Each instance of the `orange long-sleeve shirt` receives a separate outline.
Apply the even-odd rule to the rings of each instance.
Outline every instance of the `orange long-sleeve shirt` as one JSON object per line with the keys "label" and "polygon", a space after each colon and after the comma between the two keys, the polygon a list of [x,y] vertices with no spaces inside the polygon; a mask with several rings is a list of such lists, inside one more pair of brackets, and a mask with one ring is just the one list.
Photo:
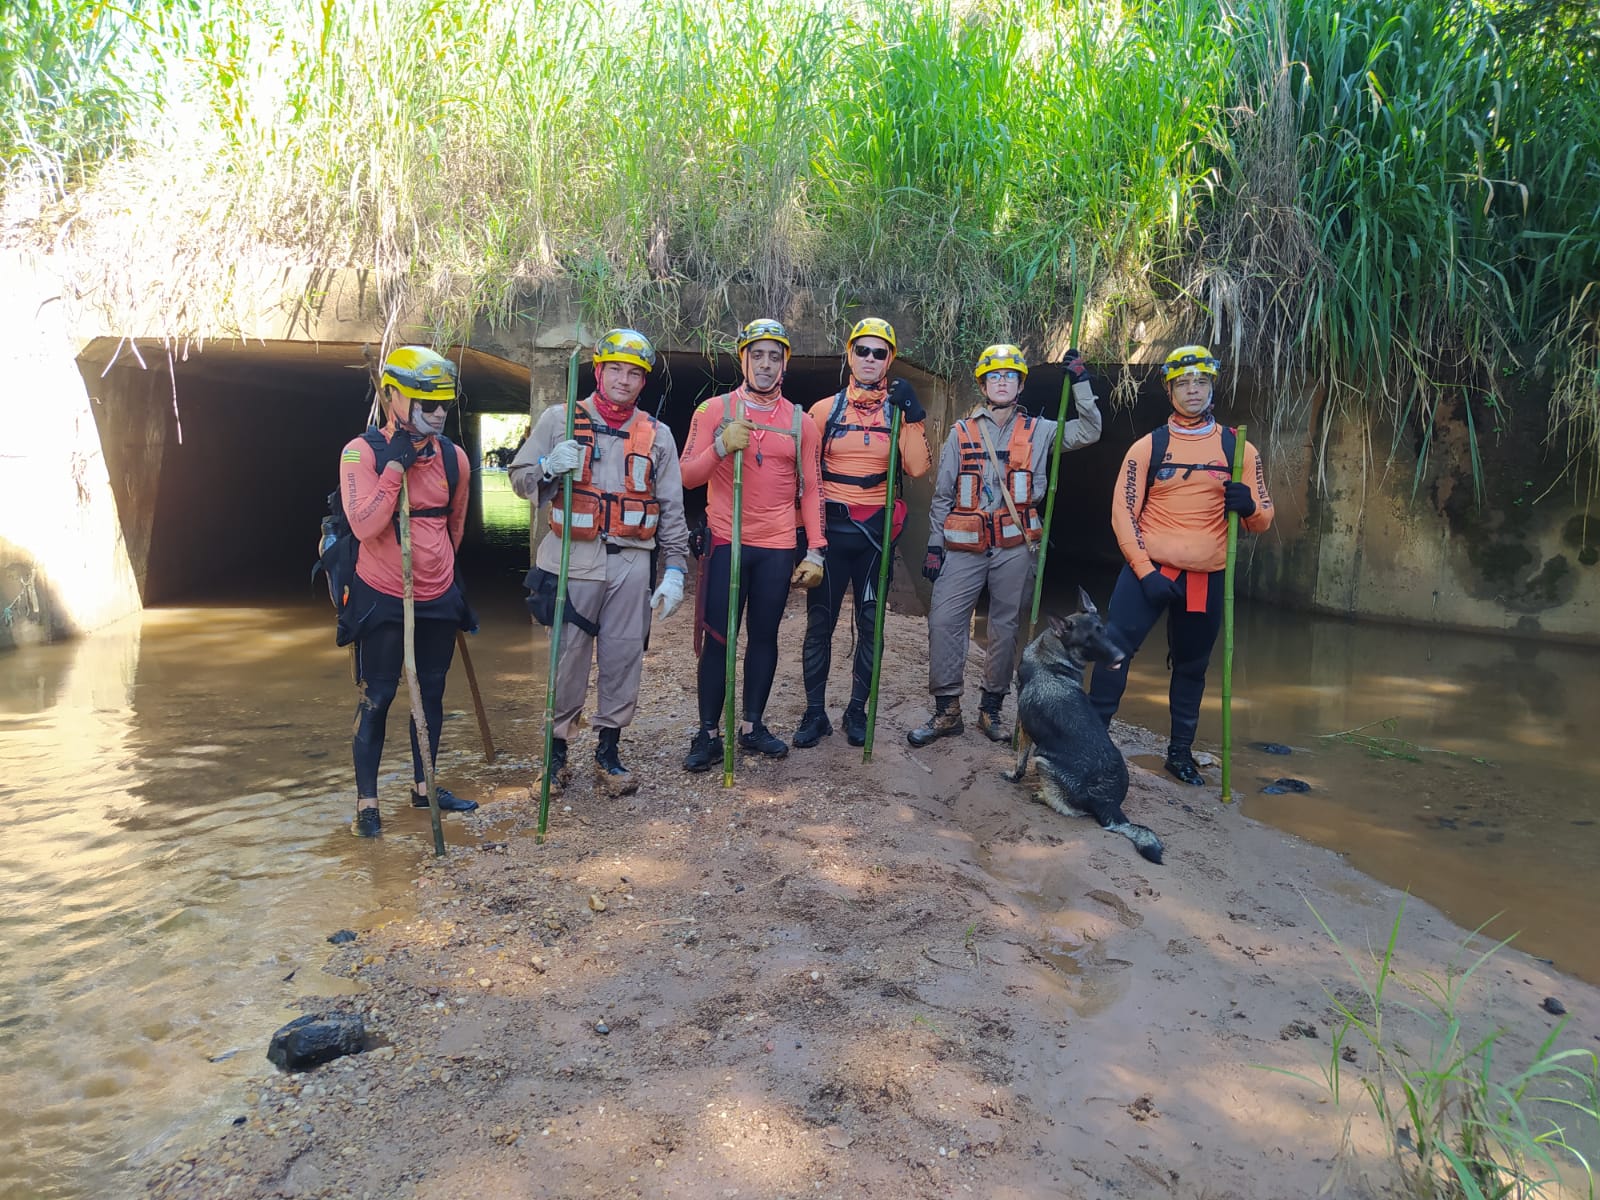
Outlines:
{"label": "orange long-sleeve shirt", "polygon": [[[400,496],[401,479],[398,473],[377,470],[374,451],[363,436],[350,440],[341,454],[341,488],[346,517],[361,546],[355,573],[375,590],[393,596],[402,596],[404,589],[400,547],[394,519]],[[447,517],[412,517],[413,597],[421,601],[436,599],[450,589],[455,573],[455,552],[463,536],[471,485],[471,469],[466,453],[458,446],[452,446],[460,468],[455,497],[451,501],[442,457],[437,453],[417,460],[405,475],[412,510],[450,507]]]}
{"label": "orange long-sleeve shirt", "polygon": [[[797,408],[781,396],[770,415],[747,409],[741,414],[759,426],[743,456],[741,540],[744,545],[791,550],[796,546],[795,508],[798,482],[801,514],[809,549],[820,550],[826,547],[820,484],[820,436],[814,423],[801,414],[800,479],[796,480],[796,455],[791,433]],[[715,436],[730,408],[730,395],[719,395],[700,403],[695,412],[680,462],[683,487],[709,486],[707,510],[713,536],[722,543],[732,540],[732,489],[734,456],[718,457]]]}
{"label": "orange long-sleeve shirt", "polygon": [[[808,411],[821,439],[822,466],[825,472],[856,477],[869,477],[886,473],[889,459],[888,418],[883,403],[865,411],[847,403],[841,422],[881,432],[850,431],[831,439],[827,437],[827,423],[836,402],[836,395],[831,395],[811,405]],[[931,452],[926,438],[924,421],[902,424],[899,437],[900,467],[913,478],[923,477],[931,467]],[[883,505],[886,495],[887,482],[865,487],[828,478],[824,475],[820,482],[824,500],[851,505]]]}
{"label": "orange long-sleeve shirt", "polygon": [[[1165,479],[1158,463],[1154,480],[1149,480],[1153,436],[1147,435],[1130,446],[1113,499],[1112,524],[1124,557],[1136,576],[1143,578],[1159,565],[1190,571],[1215,572],[1225,567],[1227,527],[1222,485],[1231,479],[1222,448],[1221,426],[1215,424],[1199,435],[1169,423],[1170,439],[1163,463],[1178,465]],[[1252,534],[1269,529],[1274,514],[1265,482],[1263,466],[1255,447],[1247,441],[1235,447],[1243,456],[1243,480],[1253,486],[1257,510],[1240,524]]]}

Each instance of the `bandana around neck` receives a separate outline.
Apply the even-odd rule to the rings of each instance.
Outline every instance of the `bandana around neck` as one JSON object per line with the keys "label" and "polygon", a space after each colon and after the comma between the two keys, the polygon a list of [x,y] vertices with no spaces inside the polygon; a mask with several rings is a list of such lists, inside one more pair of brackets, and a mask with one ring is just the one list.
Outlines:
{"label": "bandana around neck", "polygon": [[881,380],[874,384],[866,385],[858,384],[852,375],[846,386],[846,402],[865,413],[869,413],[881,407],[887,395],[887,379]]}

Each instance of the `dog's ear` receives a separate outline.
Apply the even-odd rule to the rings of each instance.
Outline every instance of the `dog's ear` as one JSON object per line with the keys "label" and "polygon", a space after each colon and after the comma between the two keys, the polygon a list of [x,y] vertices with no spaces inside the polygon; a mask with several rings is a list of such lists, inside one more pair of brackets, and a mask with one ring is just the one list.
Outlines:
{"label": "dog's ear", "polygon": [[1080,606],[1080,611],[1086,614],[1097,615],[1098,611],[1086,590],[1080,586],[1079,590]]}
{"label": "dog's ear", "polygon": [[1046,620],[1050,631],[1060,637],[1064,637],[1068,628],[1067,622],[1059,616],[1053,613],[1047,613]]}

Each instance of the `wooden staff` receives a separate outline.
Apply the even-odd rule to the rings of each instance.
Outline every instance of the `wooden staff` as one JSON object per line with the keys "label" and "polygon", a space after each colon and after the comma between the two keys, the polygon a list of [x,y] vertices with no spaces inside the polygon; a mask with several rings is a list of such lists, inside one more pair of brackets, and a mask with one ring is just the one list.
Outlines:
{"label": "wooden staff", "polygon": [[[562,508],[561,549],[554,618],[551,623],[544,727],[540,806],[536,837],[536,844],[543,844],[548,825],[554,733],[554,709],[561,633],[564,625],[570,561],[572,517],[572,471],[562,475]],[[579,349],[575,346],[569,359],[565,431],[566,440],[573,440],[578,383]]]}
{"label": "wooden staff", "polygon": [[469,686],[479,727],[486,763],[492,764],[497,756],[478,682],[469,651],[465,633],[458,630],[456,638],[459,653]]}
{"label": "wooden staff", "polygon": [[412,544],[408,479],[403,473],[398,510],[398,526],[402,560],[404,637],[403,642],[403,659],[410,700],[412,721],[424,767],[425,782],[436,856],[445,855],[445,846],[435,780],[435,769],[415,660],[415,621]]}

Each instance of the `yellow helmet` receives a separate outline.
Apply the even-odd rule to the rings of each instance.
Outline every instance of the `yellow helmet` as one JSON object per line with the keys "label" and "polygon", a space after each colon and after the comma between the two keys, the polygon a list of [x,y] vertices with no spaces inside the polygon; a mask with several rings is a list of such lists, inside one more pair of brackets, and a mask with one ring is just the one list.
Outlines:
{"label": "yellow helmet", "polygon": [[1212,355],[1208,347],[1198,344],[1191,344],[1174,349],[1166,358],[1163,369],[1164,382],[1169,383],[1181,376],[1191,373],[1209,377],[1214,381],[1220,369],[1220,361]]}
{"label": "yellow helmet", "polygon": [[456,364],[426,346],[407,345],[394,349],[385,359],[379,387],[392,386],[409,399],[450,403],[456,401],[458,373]]}
{"label": "yellow helmet", "polygon": [[1023,380],[1028,376],[1028,367],[1022,350],[1014,344],[1002,343],[989,346],[980,354],[974,372],[974,377],[981,382],[984,376],[990,372],[1003,369],[1015,370],[1019,372]]}
{"label": "yellow helmet", "polygon": [[759,318],[744,325],[737,341],[736,352],[741,353],[748,346],[759,340],[772,340],[780,343],[785,349],[786,357],[792,348],[785,327],[776,320],[769,318]]}
{"label": "yellow helmet", "polygon": [[641,333],[636,330],[627,328],[614,328],[605,333],[596,345],[593,362],[597,365],[609,362],[618,362],[636,365],[648,373],[652,371],[656,361],[656,352],[650,341]]}
{"label": "yellow helmet", "polygon": [[890,349],[897,352],[897,344],[894,329],[887,321],[874,317],[868,317],[857,322],[851,330],[847,339],[847,348],[858,338],[869,336],[880,338],[888,343]]}

